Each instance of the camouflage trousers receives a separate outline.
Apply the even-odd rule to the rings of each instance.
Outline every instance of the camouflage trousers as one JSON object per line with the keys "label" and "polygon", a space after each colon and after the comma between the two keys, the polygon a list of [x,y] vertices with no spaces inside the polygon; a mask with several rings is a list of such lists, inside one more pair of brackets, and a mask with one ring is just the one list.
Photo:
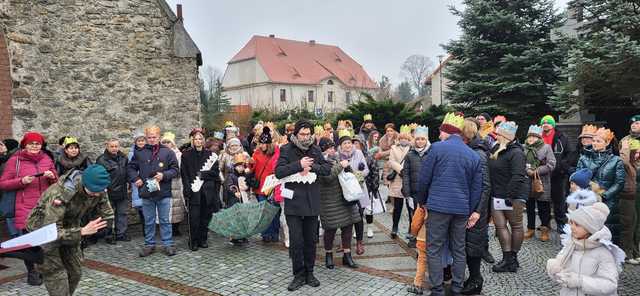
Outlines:
{"label": "camouflage trousers", "polygon": [[38,271],[42,273],[44,284],[50,296],[66,296],[73,295],[80,281],[82,272],[82,252],[79,245],[75,246],[61,246],[45,251],[43,264],[37,266]]}

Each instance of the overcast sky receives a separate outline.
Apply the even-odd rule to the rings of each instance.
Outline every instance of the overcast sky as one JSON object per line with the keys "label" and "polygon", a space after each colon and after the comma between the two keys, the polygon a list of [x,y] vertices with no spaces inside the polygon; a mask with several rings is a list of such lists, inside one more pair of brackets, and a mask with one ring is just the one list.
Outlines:
{"label": "overcast sky", "polygon": [[[395,85],[401,81],[400,66],[407,57],[413,54],[420,54],[430,57],[437,64],[437,55],[445,54],[440,45],[458,37],[457,19],[448,10],[449,5],[460,7],[462,0],[401,0],[397,1],[367,0],[228,0],[166,0],[175,11],[177,3],[182,3],[186,28],[202,52],[204,64],[213,66],[224,72],[228,60],[240,50],[253,35],[265,35],[274,34],[278,37],[306,41],[313,39],[320,43],[337,45],[364,67],[376,82],[383,75],[389,76]],[[568,0],[555,0],[559,9],[564,9]]]}

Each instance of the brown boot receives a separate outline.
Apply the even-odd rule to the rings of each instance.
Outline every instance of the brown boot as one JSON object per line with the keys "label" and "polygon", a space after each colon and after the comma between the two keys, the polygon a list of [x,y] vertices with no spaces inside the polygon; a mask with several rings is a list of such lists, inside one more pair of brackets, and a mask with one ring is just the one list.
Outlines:
{"label": "brown boot", "polygon": [[361,255],[365,253],[365,251],[363,241],[359,240],[361,241],[357,241],[356,246],[356,253],[357,255]]}
{"label": "brown boot", "polygon": [[535,229],[527,229],[527,230],[524,235],[524,239],[527,240],[532,238],[533,236],[534,238],[535,233]]}
{"label": "brown boot", "polygon": [[549,232],[549,228],[547,227],[542,226],[540,229],[541,231],[540,240],[544,242],[546,242],[550,240]]}

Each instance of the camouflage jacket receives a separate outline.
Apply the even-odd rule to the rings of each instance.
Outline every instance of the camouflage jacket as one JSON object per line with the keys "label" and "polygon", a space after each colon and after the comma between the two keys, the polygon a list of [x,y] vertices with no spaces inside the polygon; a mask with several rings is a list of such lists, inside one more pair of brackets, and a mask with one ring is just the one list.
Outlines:
{"label": "camouflage jacket", "polygon": [[55,246],[66,245],[79,245],[81,241],[81,229],[84,225],[81,222],[82,217],[86,215],[95,209],[100,218],[110,220],[114,218],[114,214],[110,204],[106,192],[97,197],[93,197],[86,194],[81,179],[81,171],[73,171],[60,177],[57,183],[50,186],[42,195],[37,205],[31,212],[27,220],[27,230],[32,231],[52,223],[56,223],[58,234],[57,242],[51,243]]}

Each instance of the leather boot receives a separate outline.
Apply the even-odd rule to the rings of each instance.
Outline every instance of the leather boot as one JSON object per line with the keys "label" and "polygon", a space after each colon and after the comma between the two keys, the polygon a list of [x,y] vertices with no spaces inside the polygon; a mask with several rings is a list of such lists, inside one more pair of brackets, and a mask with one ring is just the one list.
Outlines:
{"label": "leather boot", "polygon": [[294,278],[290,283],[287,288],[288,291],[293,291],[297,290],[306,284],[306,272],[305,274],[304,272],[294,276]]}
{"label": "leather boot", "polygon": [[330,269],[334,269],[335,266],[333,258],[333,253],[331,252],[326,252],[325,255],[325,264],[326,268]]}
{"label": "leather boot", "polygon": [[503,252],[503,260],[497,264],[492,267],[493,272],[499,273],[508,272],[517,272],[517,264],[514,258],[514,253],[512,252]]}
{"label": "leather boot", "polygon": [[530,238],[534,237],[535,233],[535,229],[527,229],[527,230],[524,235],[524,239],[527,240],[532,239]]}
{"label": "leather boot", "polygon": [[481,278],[470,278],[469,280],[465,282],[465,285],[461,291],[462,296],[463,295],[477,295],[481,294],[482,289],[483,285],[483,279]]}
{"label": "leather boot", "polygon": [[544,227],[541,227],[541,232],[540,239],[542,242],[546,242],[550,240],[549,231],[549,229],[550,228],[542,226]]}
{"label": "leather boot", "polygon": [[343,255],[342,261],[343,265],[353,269],[358,268],[358,266],[353,260],[351,254],[351,252],[345,252]]}

